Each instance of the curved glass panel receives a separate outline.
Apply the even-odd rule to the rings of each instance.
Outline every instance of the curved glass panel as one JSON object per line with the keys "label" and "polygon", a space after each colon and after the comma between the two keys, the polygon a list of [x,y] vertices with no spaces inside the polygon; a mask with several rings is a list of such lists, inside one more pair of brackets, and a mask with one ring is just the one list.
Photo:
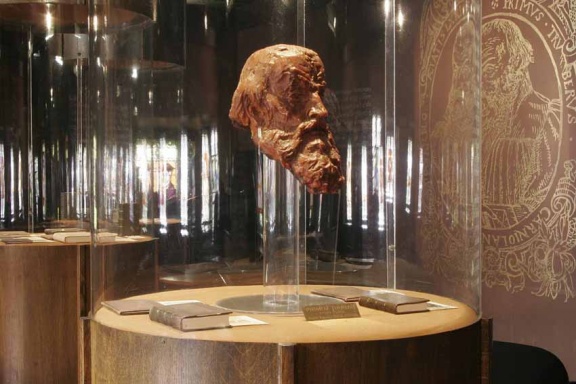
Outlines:
{"label": "curved glass panel", "polygon": [[[0,184],[0,229],[15,231],[38,232],[63,228],[79,228],[88,231],[88,182],[86,129],[87,125],[86,108],[89,96],[89,74],[88,7],[84,1],[69,0],[55,1],[4,1],[0,2],[0,60],[2,83],[1,101],[5,112],[0,117],[0,166],[2,173]],[[112,29],[151,22],[153,4],[144,1],[109,9],[111,15],[106,21]]]}
{"label": "curved glass panel", "polygon": [[[93,251],[93,309],[99,308],[100,301],[127,297],[154,291],[227,285],[266,285],[276,294],[298,295],[297,285],[329,284],[406,290],[440,295],[461,301],[480,314],[480,0],[435,1],[369,0],[297,1],[265,0],[191,1],[157,13],[152,22],[126,28],[102,26],[108,8],[95,6],[92,11],[91,68],[91,117],[93,230],[117,233],[116,249],[123,249],[122,263],[108,245],[97,241]],[[287,132],[330,129],[340,157],[342,184],[317,187],[293,160],[278,161],[268,125],[251,125],[250,118],[234,117],[233,98],[248,58],[259,50],[278,44],[295,45],[313,50],[309,74],[296,60],[282,73],[293,73],[297,67],[308,85],[304,88],[267,88],[266,101],[239,112],[258,121],[259,113],[267,113],[271,126]],[[330,140],[319,143],[303,135],[297,139],[322,149]],[[297,112],[281,104],[294,92]],[[174,17],[170,32],[163,32],[165,15]],[[297,127],[291,119],[296,115],[310,125]],[[274,79],[269,75],[260,85],[268,87]]]}
{"label": "curved glass panel", "polygon": [[3,109],[10,112],[1,115],[2,132],[0,136],[2,143],[2,172],[0,213],[3,229],[39,232],[52,227],[82,227],[88,230],[86,200],[87,196],[85,124],[84,105],[86,100],[87,76],[88,37],[87,18],[71,17],[80,13],[87,15],[86,8],[74,5],[30,4],[5,4],[0,2],[0,25],[2,40],[1,45]]}

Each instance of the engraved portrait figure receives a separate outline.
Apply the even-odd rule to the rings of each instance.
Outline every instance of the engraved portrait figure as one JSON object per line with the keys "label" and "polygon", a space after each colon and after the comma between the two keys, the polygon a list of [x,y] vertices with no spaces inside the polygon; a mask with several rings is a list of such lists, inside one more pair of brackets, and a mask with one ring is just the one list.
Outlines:
{"label": "engraved portrait figure", "polygon": [[487,21],[483,26],[482,72],[483,76],[483,140],[482,157],[483,203],[483,227],[490,229],[502,229],[514,226],[535,210],[544,200],[549,190],[558,158],[557,151],[560,139],[560,100],[551,99],[534,89],[531,79],[529,69],[534,62],[534,55],[532,46],[515,23],[504,18]]}
{"label": "engraved portrait figure", "polygon": [[465,225],[459,220],[459,216],[471,216],[464,213],[469,197],[462,185],[468,185],[471,175],[469,171],[470,167],[463,163],[468,157],[477,136],[471,128],[475,126],[477,122],[478,105],[474,96],[479,87],[479,80],[476,75],[477,67],[474,46],[475,35],[473,26],[469,24],[464,24],[457,30],[452,50],[451,61],[452,72],[447,104],[443,115],[435,125],[432,134],[435,170],[440,177],[436,178],[445,208],[452,217],[452,224]]}
{"label": "engraved portrait figure", "polygon": [[419,68],[419,121],[423,163],[429,165],[423,168],[422,179],[422,220],[419,232],[418,248],[420,260],[431,273],[430,278],[458,284],[466,294],[474,296],[467,283],[481,274],[480,266],[476,261],[480,253],[480,213],[478,209],[480,202],[480,112],[479,94],[480,90],[480,60],[479,56],[480,30],[475,22],[451,11],[454,5],[464,7],[464,2],[447,3],[426,2],[425,12],[426,16],[422,24],[421,35],[422,39]]}

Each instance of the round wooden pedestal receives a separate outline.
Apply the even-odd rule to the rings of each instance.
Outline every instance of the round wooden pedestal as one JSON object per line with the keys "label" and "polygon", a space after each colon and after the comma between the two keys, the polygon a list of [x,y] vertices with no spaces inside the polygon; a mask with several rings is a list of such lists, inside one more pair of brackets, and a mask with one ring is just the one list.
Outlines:
{"label": "round wooden pedestal", "polygon": [[[366,383],[421,384],[480,383],[481,371],[480,325],[477,314],[465,305],[445,298],[417,293],[435,301],[458,306],[457,309],[402,315],[395,315],[359,306],[361,318],[314,321],[307,321],[301,316],[286,316],[255,314],[249,316],[265,321],[269,324],[195,332],[182,332],[149,320],[148,315],[118,316],[104,307],[97,312],[92,323],[92,380],[94,384],[107,383],[191,383],[205,384],[228,383],[241,384],[288,383],[309,384]],[[177,300],[194,299],[212,304],[225,297],[261,294],[264,289],[259,286],[243,286],[162,292],[138,297],[156,300]],[[310,287],[305,286],[302,293],[309,293]]]}

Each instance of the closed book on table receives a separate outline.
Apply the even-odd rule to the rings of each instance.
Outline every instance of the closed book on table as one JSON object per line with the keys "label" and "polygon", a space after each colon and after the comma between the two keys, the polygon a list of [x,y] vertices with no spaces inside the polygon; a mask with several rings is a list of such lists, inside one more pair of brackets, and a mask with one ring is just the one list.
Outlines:
{"label": "closed book on table", "polygon": [[[67,243],[82,243],[91,242],[91,236],[90,232],[86,231],[74,231],[72,232],[59,232],[53,233],[52,238],[54,240]],[[102,242],[112,242],[116,240],[117,234],[109,232],[102,232],[96,234],[97,241]]]}
{"label": "closed book on table", "polygon": [[48,235],[52,235],[56,233],[69,232],[87,232],[87,230],[86,229],[78,228],[46,228],[44,231],[44,233]]}
{"label": "closed book on table", "polygon": [[362,296],[359,300],[359,305],[366,307],[391,313],[398,314],[421,312],[427,311],[427,305],[428,299],[420,297],[411,296],[393,292],[389,292],[385,293],[375,294],[371,296]]}
{"label": "closed book on table", "polygon": [[136,299],[129,299],[125,300],[116,300],[106,301],[102,302],[102,305],[107,308],[119,315],[133,315],[148,314],[153,306],[158,304],[158,302],[152,300]]}
{"label": "closed book on table", "polygon": [[86,231],[76,231],[74,232],[57,232],[52,235],[52,239],[55,240],[66,243],[83,243],[91,241],[91,236],[90,232]]}
{"label": "closed book on table", "polygon": [[313,289],[311,292],[314,294],[330,297],[336,298],[348,302],[355,302],[359,301],[360,297],[366,295],[370,294],[370,292],[366,290],[360,288],[347,286],[335,286],[337,287],[319,288]]}
{"label": "closed book on table", "polygon": [[5,237],[0,237],[0,242],[3,242],[7,244],[18,244],[29,243],[33,243],[33,240],[32,240],[28,238],[17,238],[11,237],[3,238]]}
{"label": "closed book on table", "polygon": [[159,304],[155,305],[150,311],[149,316],[151,320],[167,325],[182,331],[192,331],[230,327],[229,316],[232,311],[203,303],[196,302],[190,303],[166,306]]}

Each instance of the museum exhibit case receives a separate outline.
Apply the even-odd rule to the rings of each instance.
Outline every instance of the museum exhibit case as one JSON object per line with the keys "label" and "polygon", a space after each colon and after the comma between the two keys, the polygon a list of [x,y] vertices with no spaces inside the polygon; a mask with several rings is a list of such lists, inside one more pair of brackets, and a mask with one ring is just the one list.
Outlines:
{"label": "museum exhibit case", "polygon": [[[138,264],[138,269],[109,269],[105,244],[92,243],[90,283],[91,332],[90,369],[92,382],[231,382],[334,383],[341,382],[408,383],[480,383],[480,69],[480,1],[298,0],[189,0],[185,3],[150,1],[150,12],[119,25],[110,22],[124,1],[95,2],[89,9],[87,106],[90,222],[94,238],[110,231],[129,242],[152,237],[157,251]],[[167,302],[196,300],[232,311],[230,318],[244,316],[267,323],[186,333],[151,320],[148,314],[121,316],[102,304],[121,299]],[[423,312],[398,315],[314,293],[336,287],[360,288],[370,298],[393,291],[430,300]],[[132,290],[142,280],[153,281],[147,293]],[[336,318],[344,303],[357,317]],[[324,311],[325,320],[309,320],[307,311]]]}
{"label": "museum exhibit case", "polygon": [[[0,382],[39,382],[70,383],[83,381],[85,370],[83,359],[87,330],[83,326],[89,311],[90,239],[88,188],[87,130],[89,97],[89,5],[87,1],[63,0],[1,0],[0,5],[0,150],[0,303],[7,308],[0,316]],[[140,262],[156,256],[156,241],[150,237],[131,242],[106,242],[108,273],[120,268],[126,272],[138,269]],[[107,19],[108,25],[120,27],[150,21],[153,8],[136,0],[119,8]],[[52,239],[53,233],[73,230],[84,233],[81,241],[73,243]],[[152,275],[148,280],[142,279],[131,289],[137,294],[153,291],[157,280]]]}
{"label": "museum exhibit case", "polygon": [[[480,21],[480,0],[189,0],[0,1],[2,75],[14,90],[2,89],[5,108],[2,190],[4,223],[41,223],[68,220],[79,226],[88,223],[93,237],[75,271],[84,270],[77,286],[85,287],[80,314],[90,316],[77,331],[80,345],[79,379],[92,382],[311,383],[365,382],[384,383],[480,383],[480,203]],[[230,310],[236,322],[231,328],[183,332],[151,320],[147,314],[120,316],[101,303],[117,300],[198,301]],[[361,288],[364,295],[375,297],[393,291],[430,300],[424,312],[398,315],[314,293],[336,287]],[[318,310],[325,320],[309,320],[308,311]],[[115,234],[113,242],[103,240],[108,233]]]}

